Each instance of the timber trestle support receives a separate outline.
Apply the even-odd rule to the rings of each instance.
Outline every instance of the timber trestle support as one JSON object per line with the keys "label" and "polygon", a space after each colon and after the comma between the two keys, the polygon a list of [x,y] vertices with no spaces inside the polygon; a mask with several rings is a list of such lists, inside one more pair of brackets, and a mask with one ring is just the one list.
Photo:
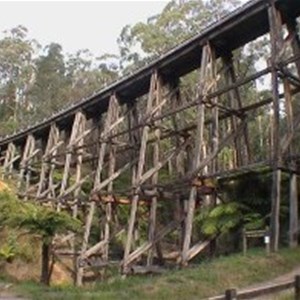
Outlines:
{"label": "timber trestle support", "polygon": [[[56,258],[62,263],[66,259],[71,259],[72,263],[68,265],[75,283],[80,287],[88,277],[105,277],[105,269],[116,261],[120,272],[126,276],[139,270],[145,273],[156,268],[175,266],[185,267],[200,253],[212,253],[217,246],[218,234],[208,236],[199,230],[199,216],[203,210],[211,209],[224,202],[223,191],[218,186],[218,181],[232,179],[253,172],[268,172],[272,174],[270,216],[271,251],[277,251],[280,239],[280,218],[281,192],[283,173],[288,173],[289,205],[289,226],[288,239],[291,247],[297,247],[299,231],[297,179],[300,165],[299,146],[296,138],[300,128],[300,121],[298,104],[300,88],[300,51],[299,30],[300,2],[295,0],[257,0],[250,3],[209,28],[207,32],[202,33],[131,76],[111,85],[92,97],[51,118],[47,122],[10,137],[0,139],[2,174],[2,179],[15,179],[20,197],[24,201],[33,200],[59,211],[66,211],[83,222],[83,235],[70,234],[55,237]],[[247,46],[257,39],[266,38],[269,46],[266,59],[262,57],[264,67],[258,72],[241,64],[241,53],[247,56]],[[244,29],[254,25],[256,32]],[[265,80],[262,88],[257,81],[261,79]],[[252,23],[258,17],[257,25]]]}

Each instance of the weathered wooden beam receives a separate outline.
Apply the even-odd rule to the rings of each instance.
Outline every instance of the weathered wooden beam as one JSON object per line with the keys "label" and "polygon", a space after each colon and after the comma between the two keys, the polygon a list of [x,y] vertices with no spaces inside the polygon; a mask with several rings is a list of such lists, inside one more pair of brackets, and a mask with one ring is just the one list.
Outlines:
{"label": "weathered wooden beam", "polygon": [[280,228],[279,230],[280,196],[281,174],[279,167],[281,157],[280,140],[279,138],[280,118],[279,87],[277,72],[276,67],[276,57],[279,52],[278,45],[281,33],[281,26],[279,18],[279,13],[276,9],[274,1],[272,0],[269,8],[268,9],[268,14],[270,27],[271,45],[271,65],[272,85],[273,107],[273,113],[272,136],[273,143],[272,148],[272,157],[274,164],[273,168],[272,189],[272,193],[271,222],[271,251],[278,251],[279,240],[279,236]]}
{"label": "weathered wooden beam", "polygon": [[[248,134],[247,124],[245,122],[245,127],[243,131],[244,135],[244,142],[241,138],[236,138],[234,142],[235,146],[235,154],[236,158],[237,166],[240,166],[249,162],[250,152],[250,148]],[[233,61],[232,57],[232,53],[223,58],[223,63],[226,71],[224,75],[225,76],[226,86],[236,82],[236,78]],[[236,108],[239,112],[242,108],[242,103],[238,87],[237,87],[229,91],[229,100],[231,107]],[[237,117],[233,115],[230,117],[233,130],[236,131],[238,122]],[[244,114],[240,114],[238,119],[245,118]]]}
{"label": "weathered wooden beam", "polygon": [[[36,152],[35,149],[35,140],[34,136],[30,134],[27,137],[24,149],[22,155],[20,166],[19,178],[17,186],[18,190],[21,191],[22,184],[24,180],[25,179],[25,188],[23,192],[25,196],[24,198],[26,201],[27,197],[27,194],[30,183],[30,179],[31,171],[29,167],[30,167],[31,159],[40,151]],[[24,177],[25,174],[25,178]]]}
{"label": "weathered wooden beam", "polygon": [[[110,174],[109,178],[101,182],[101,176],[103,171],[104,163],[104,159],[106,151],[107,142],[102,142],[100,146],[98,158],[97,168],[94,181],[94,185],[93,192],[99,191],[108,185],[127,169],[130,165],[130,163],[127,164],[114,173]],[[114,129],[126,118],[121,117],[117,119],[117,113],[118,101],[114,93],[110,98],[109,107],[108,109],[104,127],[102,134],[100,136],[100,141],[109,137]],[[83,266],[80,266],[80,262],[84,254],[87,250],[91,227],[94,214],[95,210],[95,203],[93,200],[90,204],[89,211],[86,220],[85,224],[85,228],[81,250],[81,254],[78,259],[78,267],[76,279],[76,283],[78,286],[82,285],[83,275],[84,270]],[[112,164],[111,167],[111,172],[112,170]]]}
{"label": "weathered wooden beam", "polygon": [[[188,202],[187,213],[185,221],[185,228],[183,244],[182,251],[182,259],[181,261],[182,265],[186,265],[188,261],[188,252],[190,247],[192,234],[192,226],[194,215],[195,206],[197,191],[197,187],[192,187],[190,191]],[[197,113],[197,125],[194,156],[193,167],[194,170],[199,168],[200,163],[201,159],[201,149],[203,141],[204,133],[204,125],[205,115],[204,106],[201,102],[198,104]],[[209,81],[208,74],[210,61],[211,57],[210,45],[208,44],[203,48],[202,53],[201,65],[198,92],[201,96],[202,94],[205,99],[205,95],[210,90],[207,90],[207,82]],[[202,97],[199,98],[202,99]]]}
{"label": "weathered wooden beam", "polygon": [[104,239],[106,240],[103,240],[99,242],[87,250],[81,257],[81,259],[86,259],[92,255],[98,252],[106,246],[108,242],[108,239]]}
{"label": "weathered wooden beam", "polygon": [[[128,227],[126,245],[125,244],[123,263],[123,272],[127,273],[128,264],[128,260],[131,250],[133,238],[137,209],[137,206],[139,198],[138,194],[134,194],[131,205],[131,209]],[[144,170],[146,151],[147,144],[149,132],[150,129],[148,125],[145,125],[142,132],[140,150],[138,163],[135,178],[133,178],[133,186],[137,187],[141,179]],[[153,108],[153,100],[154,102],[156,88],[158,77],[157,71],[155,70],[152,75],[150,81],[150,88],[148,97],[147,102],[146,111],[146,115],[150,115]]]}
{"label": "weathered wooden beam", "polygon": [[64,192],[60,194],[57,198],[59,200],[63,199],[63,198],[68,196],[76,190],[81,187],[84,182],[91,177],[93,173],[87,175],[83,178],[76,178],[75,183],[71,186],[67,188]]}
{"label": "weathered wooden beam", "polygon": [[[105,213],[104,236],[104,241],[108,241],[107,242],[104,247],[103,259],[107,262],[108,262],[109,258],[109,244],[111,233],[112,211],[112,204],[108,202],[105,206]],[[108,177],[112,177],[115,171],[116,163],[116,146],[113,142],[115,141],[111,140],[109,147],[109,152],[108,173]],[[119,106],[116,102],[113,108],[111,120],[111,123],[115,124],[115,122],[122,118],[119,118]],[[110,194],[114,193],[113,192],[113,180],[108,183],[107,188],[107,192]],[[115,134],[117,130],[117,127],[113,127],[111,130],[111,134]],[[123,116],[122,121],[126,118]]]}
{"label": "weathered wooden beam", "polygon": [[[56,164],[55,157],[57,150],[63,143],[63,141],[59,141],[59,134],[60,136],[59,130],[56,125],[57,124],[52,124],[50,128],[46,148],[44,154],[42,158],[42,163],[39,182],[38,187],[36,198],[39,199],[44,195],[43,197],[47,196],[54,197],[54,191],[56,187],[54,188],[53,178],[53,174],[55,169]],[[47,193],[43,192],[47,189]]]}
{"label": "weathered wooden beam", "polygon": [[[195,257],[196,256],[210,244],[215,238],[215,237],[208,239],[204,241],[200,241],[192,246],[188,251],[186,260],[189,261]],[[181,263],[182,256],[181,258],[179,255],[179,260],[178,258],[177,263]]]}
{"label": "weathered wooden beam", "polygon": [[15,156],[16,152],[16,147],[13,142],[10,142],[8,145],[6,152],[5,157],[3,168],[2,179],[4,179],[7,175],[10,179],[12,172],[13,168],[13,164],[16,160],[20,158],[20,155]]}
{"label": "weathered wooden beam", "polygon": [[125,270],[125,274],[128,269],[129,265],[150,249],[159,241],[168,234],[175,230],[179,224],[177,221],[173,221],[156,233],[155,237],[150,241],[145,242],[145,243],[131,253],[130,254],[127,258],[126,262],[123,260],[122,264],[124,265],[126,263],[127,270]]}
{"label": "weathered wooden beam", "polygon": [[[157,206],[158,198],[156,195],[151,198],[151,204],[149,216],[148,239],[149,242],[152,243],[154,242],[156,233],[157,211]],[[157,166],[159,164],[160,152],[160,139],[161,133],[160,126],[161,122],[159,120],[153,124],[155,126],[154,135],[156,140],[153,146],[153,155],[152,159],[153,161],[153,166]],[[153,116],[161,114],[161,109],[165,102],[166,104],[166,99],[162,102],[162,83],[160,78],[157,79],[156,93],[156,97],[153,105],[159,109],[153,109]],[[147,266],[153,265],[153,253],[154,253],[151,247],[148,252],[147,261]],[[152,184],[155,185],[159,182],[158,181],[159,169],[153,173],[151,180]]]}
{"label": "weathered wooden beam", "polygon": [[[297,31],[297,23],[296,19],[289,19],[287,22],[287,28],[289,33],[292,37],[292,48],[294,55],[300,57],[300,42],[299,37]],[[296,66],[298,75],[299,78],[300,76],[300,59],[299,59],[295,61]]]}
{"label": "weathered wooden beam", "polygon": [[[69,145],[68,147],[73,144],[74,140],[77,138],[78,134],[82,134],[78,131],[80,131],[81,123],[85,122],[85,118],[81,111],[77,112],[74,119],[70,138]],[[65,163],[61,185],[59,197],[60,196],[66,191],[68,179],[69,178],[70,166],[72,157],[72,153],[68,152],[65,157]],[[60,210],[60,206],[58,203],[58,210]]]}

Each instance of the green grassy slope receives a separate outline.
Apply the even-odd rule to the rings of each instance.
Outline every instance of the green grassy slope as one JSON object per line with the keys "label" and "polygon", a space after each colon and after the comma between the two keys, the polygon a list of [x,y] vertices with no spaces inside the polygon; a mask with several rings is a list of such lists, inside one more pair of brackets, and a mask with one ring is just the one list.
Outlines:
{"label": "green grassy slope", "polygon": [[95,299],[104,300],[133,299],[152,300],[169,299],[173,300],[200,299],[222,293],[226,288],[240,288],[270,279],[287,272],[300,265],[300,248],[293,250],[283,249],[279,253],[268,256],[261,250],[253,250],[246,256],[239,254],[226,257],[221,257],[214,260],[205,262],[196,267],[175,271],[171,271],[161,276],[145,277],[130,277],[124,280],[119,276],[112,277],[106,282],[96,284],[92,286],[87,286],[81,289],[60,286],[48,288],[32,283],[24,283],[17,285],[17,291],[31,299],[44,299],[42,300],[55,299],[73,300],[80,299]]}

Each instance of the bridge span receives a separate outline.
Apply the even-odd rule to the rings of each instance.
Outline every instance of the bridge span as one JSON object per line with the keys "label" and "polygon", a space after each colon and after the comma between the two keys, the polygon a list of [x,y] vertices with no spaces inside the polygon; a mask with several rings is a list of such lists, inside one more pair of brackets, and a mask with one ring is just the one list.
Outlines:
{"label": "bridge span", "polygon": [[[222,191],[217,186],[217,181],[226,178],[232,179],[255,172],[272,172],[270,219],[272,251],[278,250],[280,226],[279,222],[281,177],[283,171],[289,174],[289,195],[290,215],[289,242],[292,247],[298,244],[298,204],[297,179],[299,158],[296,138],[299,133],[300,119],[298,106],[300,87],[300,48],[299,31],[297,20],[300,15],[300,0],[253,0],[208,27],[197,35],[176,47],[136,72],[109,85],[85,99],[70,106],[40,123],[0,139],[0,149],[3,178],[17,179],[19,194],[22,199],[33,199],[58,210],[66,210],[84,222],[84,233],[82,237],[66,236],[62,242],[73,241],[71,249],[56,254],[75,258],[76,283],[80,286],[92,267],[105,268],[111,261],[119,260],[122,272],[126,274],[139,270],[154,270],[157,264],[169,261],[184,266],[204,249],[215,242],[217,236],[206,238],[195,231],[194,219],[204,205],[214,207],[220,202]],[[241,50],[247,55],[247,47],[263,37],[267,40],[270,50],[264,66],[257,72],[252,65],[243,73],[239,67]],[[261,126],[261,114],[267,114],[271,121],[259,132],[254,132],[253,125]],[[260,93],[256,84],[261,79],[270,80],[264,87],[267,91]],[[254,91],[252,96],[246,96],[249,90]],[[196,79],[193,88],[189,83]]]}

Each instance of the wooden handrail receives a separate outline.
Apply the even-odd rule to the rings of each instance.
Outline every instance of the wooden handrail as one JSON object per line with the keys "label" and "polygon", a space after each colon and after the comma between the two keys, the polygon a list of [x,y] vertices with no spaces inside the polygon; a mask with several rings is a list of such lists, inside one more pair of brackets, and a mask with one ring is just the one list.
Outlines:
{"label": "wooden handrail", "polygon": [[262,296],[277,293],[286,290],[294,288],[295,300],[300,300],[300,275],[296,275],[294,280],[280,283],[267,285],[259,288],[246,290],[244,291],[239,292],[235,289],[227,289],[223,295],[221,295],[214,297],[206,298],[209,300],[238,300],[251,299]]}

